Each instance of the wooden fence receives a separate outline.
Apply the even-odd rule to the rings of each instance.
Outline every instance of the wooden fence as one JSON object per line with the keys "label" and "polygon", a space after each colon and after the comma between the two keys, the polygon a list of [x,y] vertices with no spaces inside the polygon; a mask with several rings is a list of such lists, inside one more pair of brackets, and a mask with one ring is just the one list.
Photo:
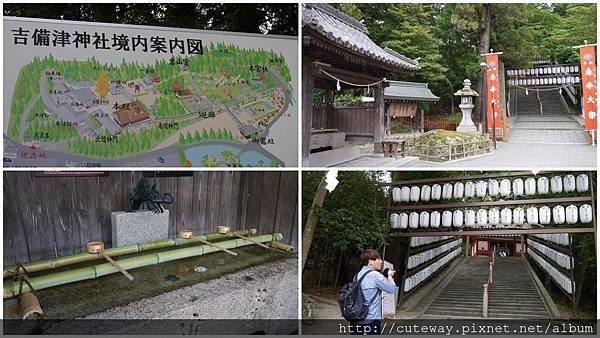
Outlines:
{"label": "wooden fence", "polygon": [[376,110],[373,102],[359,102],[357,103],[334,103],[332,106],[318,105],[313,106],[313,121],[312,128],[319,129],[337,129],[341,132],[345,132],[347,136],[369,137],[373,137],[376,119]]}
{"label": "wooden fence", "polygon": [[454,144],[440,145],[415,144],[415,141],[409,139],[407,143],[408,153],[411,156],[417,156],[421,161],[446,162],[475,156],[485,154],[490,152],[492,147],[492,140],[488,139],[464,142]]}
{"label": "wooden fence", "polygon": [[446,120],[439,120],[435,119],[425,118],[424,121],[424,127],[425,131],[427,131],[437,129],[441,129],[451,131],[455,131],[459,124],[459,122],[450,122]]}
{"label": "wooden fence", "polygon": [[[127,196],[142,176],[142,172],[125,172],[111,171],[106,177],[37,177],[31,172],[4,172],[4,265],[76,253],[84,251],[88,241],[103,240],[110,248],[111,240],[111,212],[127,210]],[[237,229],[250,225],[257,227],[260,233],[282,232],[284,242],[297,247],[297,197],[298,193],[297,172],[261,171],[245,172],[205,171],[194,173],[190,176],[156,178],[158,189],[161,193],[171,193],[176,201],[166,208],[170,210],[169,235],[173,239],[180,228],[191,228],[196,233],[216,232],[216,225],[225,225]]]}

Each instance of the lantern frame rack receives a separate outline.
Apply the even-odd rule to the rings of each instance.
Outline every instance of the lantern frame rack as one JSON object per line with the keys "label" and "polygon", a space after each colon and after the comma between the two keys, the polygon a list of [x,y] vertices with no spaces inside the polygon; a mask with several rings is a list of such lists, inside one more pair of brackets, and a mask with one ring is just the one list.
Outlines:
{"label": "lantern frame rack", "polygon": [[[407,267],[406,272],[407,273],[406,277],[412,276],[413,275],[428,267],[448,255],[452,252],[458,247],[462,245],[462,243],[458,243],[457,245],[451,248],[439,255],[423,263],[412,268]],[[407,255],[407,262],[406,266],[408,266],[408,258],[411,256],[415,255],[415,253],[411,253],[413,254]],[[452,239],[455,241],[458,239],[456,237]],[[440,244],[438,247],[449,243],[444,243],[446,244]],[[435,247],[433,248],[429,248],[432,249],[437,248]]]}
{"label": "lantern frame rack", "polygon": [[415,247],[410,247],[410,244],[409,247],[408,254],[411,255],[416,254],[427,251],[427,250],[435,248],[441,245],[443,245],[451,242],[455,240],[456,240],[457,236],[454,236],[443,240]]}
{"label": "lantern frame rack", "polygon": [[570,203],[593,202],[592,196],[578,196],[576,197],[567,197],[526,199],[496,201],[472,202],[462,202],[456,203],[434,204],[406,205],[393,206],[390,204],[389,211],[397,211],[404,210],[409,211],[435,209],[452,209],[474,207],[508,206],[515,205],[540,204],[557,204]]}
{"label": "lantern frame rack", "polygon": [[[423,252],[454,241],[458,237],[467,237],[467,244],[470,236],[512,235],[521,237],[521,245],[525,244],[525,237],[539,243],[573,257],[572,252],[572,236],[569,236],[569,249],[536,237],[522,236],[534,234],[557,234],[592,233],[596,243],[596,213],[594,183],[596,171],[541,171],[534,175],[531,171],[502,172],[503,173],[421,179],[381,183],[381,185],[390,187],[388,202],[388,220],[393,211],[420,211],[442,209],[454,209],[484,207],[536,205],[540,204],[553,205],[572,203],[582,204],[587,202],[591,205],[593,217],[591,226],[567,227],[562,226],[518,228],[503,228],[481,229],[463,228],[456,230],[426,230],[393,231],[387,236],[404,238],[439,236],[452,236],[448,239],[416,247],[411,247],[409,242],[404,264],[404,272],[399,292],[398,307],[402,304],[411,294],[447,268],[450,264],[463,256],[459,254],[442,266],[435,272],[409,291],[404,292],[404,288],[407,278],[413,275],[451,254],[457,247],[452,248],[448,252],[412,269],[408,269],[408,260],[411,255]],[[568,174],[576,175],[583,174],[588,174],[588,192],[583,196],[520,199],[515,198],[492,201],[455,202],[430,204],[406,204],[394,203],[391,188],[397,187],[455,182],[462,181],[474,181],[492,179],[501,179],[513,177],[535,177],[554,175],[563,176]],[[542,270],[572,302],[575,309],[574,297],[576,290],[573,286],[573,295],[571,295],[558,284],[540,264],[527,255],[527,261],[534,261]],[[574,282],[573,269],[569,270],[560,267],[553,261],[548,263],[562,273],[570,271],[566,276],[570,276],[572,284]],[[536,254],[547,261],[552,261],[540,252],[533,249]],[[525,256],[522,251],[521,256]]]}
{"label": "lantern frame rack", "polygon": [[[551,276],[549,272],[544,269],[540,264],[528,255],[527,256],[527,261],[531,261],[535,263],[543,272],[559,289],[567,298],[571,300],[572,304],[573,311],[577,310],[577,305],[575,301],[577,291],[575,283],[574,270],[574,265],[575,261],[573,256],[572,245],[572,237],[570,234],[569,237],[568,254],[572,259],[573,265],[572,269],[568,270],[568,273],[564,273],[567,269],[561,267],[557,264],[551,259],[532,247],[530,249],[528,245],[528,250],[533,249],[534,253],[535,253],[560,272],[564,274],[569,277],[571,282],[572,288],[572,294],[570,294]],[[533,237],[528,237],[529,240],[535,238],[535,241],[539,243],[537,240],[545,241],[539,238]],[[567,254],[566,247],[562,249],[566,251],[560,251],[563,253]],[[554,245],[558,244],[552,243]]]}
{"label": "lantern frame rack", "polygon": [[[403,301],[415,291],[419,289],[428,282],[435,276],[439,273],[446,269],[451,263],[462,257],[460,254],[455,257],[447,262],[443,265],[436,271],[422,281],[417,285],[410,290],[405,292],[404,288],[407,278],[415,274],[428,267],[436,262],[453,253],[453,252],[462,245],[459,245],[449,250],[444,254],[440,255],[429,261],[427,263],[412,269],[407,268],[408,264],[408,260],[410,256],[410,253],[406,255],[405,260],[403,277],[399,291],[398,300],[398,307],[402,305]],[[442,243],[442,241],[431,244]],[[452,240],[456,240],[456,237],[453,237]],[[437,245],[440,246],[445,244],[445,243]]]}

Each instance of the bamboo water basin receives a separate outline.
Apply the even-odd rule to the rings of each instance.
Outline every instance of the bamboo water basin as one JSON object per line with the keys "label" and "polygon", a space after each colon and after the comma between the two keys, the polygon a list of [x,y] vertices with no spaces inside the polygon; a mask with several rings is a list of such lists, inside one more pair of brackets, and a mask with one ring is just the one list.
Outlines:
{"label": "bamboo water basin", "polygon": [[[107,275],[94,279],[81,281],[74,283],[57,286],[37,291],[40,303],[44,310],[45,317],[49,319],[66,319],[83,317],[87,315],[127,304],[131,302],[154,296],[215,278],[227,278],[228,274],[268,262],[285,259],[291,255],[287,253],[266,249],[253,245],[231,249],[239,255],[233,256],[223,252],[215,252],[205,255],[186,258],[138,268],[130,271],[135,277],[135,282],[130,282],[119,273]],[[4,299],[4,319],[19,319],[20,315],[17,298]],[[207,267],[207,272],[197,272],[193,270],[198,266]],[[52,271],[57,272],[69,270],[74,267],[63,267]],[[78,267],[98,264],[94,261],[78,265]],[[31,277],[42,275],[48,272],[31,273]],[[128,258],[135,255],[119,256],[119,260]],[[168,251],[167,248],[156,252]]]}

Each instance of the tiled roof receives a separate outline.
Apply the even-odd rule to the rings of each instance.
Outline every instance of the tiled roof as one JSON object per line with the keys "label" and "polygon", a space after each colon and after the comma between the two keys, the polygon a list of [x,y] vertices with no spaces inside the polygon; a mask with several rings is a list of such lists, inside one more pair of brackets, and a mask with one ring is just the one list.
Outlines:
{"label": "tiled roof", "polygon": [[418,62],[402,55],[389,49],[384,49],[375,44],[368,36],[367,28],[360,22],[326,4],[316,4],[308,3],[303,5],[303,25],[311,28],[328,39],[341,46],[351,49],[360,54],[390,65],[413,71],[420,69]]}
{"label": "tiled roof", "polygon": [[428,83],[421,83],[398,81],[388,81],[390,84],[390,86],[384,89],[384,99],[408,100],[421,101],[437,102],[439,99],[439,97],[435,96],[428,87]]}

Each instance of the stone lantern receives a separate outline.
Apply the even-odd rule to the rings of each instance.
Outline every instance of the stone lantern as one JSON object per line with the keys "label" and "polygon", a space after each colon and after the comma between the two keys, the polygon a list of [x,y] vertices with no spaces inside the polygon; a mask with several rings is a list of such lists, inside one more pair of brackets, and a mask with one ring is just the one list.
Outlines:
{"label": "stone lantern", "polygon": [[472,111],[474,107],[473,102],[473,97],[479,96],[479,94],[471,88],[471,83],[469,79],[465,79],[463,83],[464,87],[456,92],[454,95],[461,97],[461,103],[459,106],[463,114],[462,119],[457,128],[457,131],[464,132],[477,132],[477,129],[472,120],[471,115]]}

